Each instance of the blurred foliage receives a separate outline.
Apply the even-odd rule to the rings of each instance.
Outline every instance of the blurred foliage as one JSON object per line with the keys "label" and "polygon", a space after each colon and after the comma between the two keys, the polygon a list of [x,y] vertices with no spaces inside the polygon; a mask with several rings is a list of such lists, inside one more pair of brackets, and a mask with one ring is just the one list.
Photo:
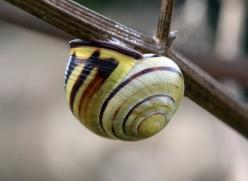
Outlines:
{"label": "blurred foliage", "polygon": [[[156,3],[156,4],[161,0],[152,0],[154,1],[148,0],[134,0],[136,1],[130,0],[121,1],[115,0],[73,0],[87,7],[94,9],[98,9],[107,7],[112,6],[120,6],[118,5],[127,6],[132,6],[138,4],[152,4]],[[176,2],[176,6],[180,6],[184,4],[186,0],[177,0]]]}
{"label": "blurred foliage", "polygon": [[110,7],[120,6],[124,8],[127,7],[134,7],[134,5],[141,4],[147,5],[148,4],[153,4],[157,2],[159,2],[159,0],[149,1],[151,0],[134,0],[136,1],[130,0],[121,1],[115,0],[74,0],[77,2],[87,7],[95,10],[99,10],[103,8]]}
{"label": "blurred foliage", "polygon": [[186,0],[176,0],[175,4],[176,2],[176,6],[180,6],[184,5],[184,4]]}
{"label": "blurred foliage", "polygon": [[221,5],[219,0],[208,0],[207,3],[208,7],[207,5],[207,18],[209,26],[211,31],[212,39],[211,38],[212,43],[214,43],[216,38],[216,34],[217,30],[219,17]]}
{"label": "blurred foliage", "polygon": [[[244,23],[245,24],[243,32],[244,32],[244,35],[243,44],[245,52],[248,54],[248,10],[244,13],[246,13]],[[248,1],[244,2],[246,3],[246,7],[248,7]]]}
{"label": "blurred foliage", "polygon": [[114,3],[118,3],[117,1],[111,0],[101,0],[103,1],[97,0],[74,0],[77,2],[87,7],[96,8],[98,8],[104,6],[109,6],[109,5]]}

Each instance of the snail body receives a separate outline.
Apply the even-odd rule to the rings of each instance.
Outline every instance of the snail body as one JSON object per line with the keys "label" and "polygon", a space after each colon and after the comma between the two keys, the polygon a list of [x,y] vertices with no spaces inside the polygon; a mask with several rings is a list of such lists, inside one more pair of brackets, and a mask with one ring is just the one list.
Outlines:
{"label": "snail body", "polygon": [[129,140],[140,140],[151,136],[157,133],[164,128],[179,106],[184,94],[184,85],[183,76],[177,65],[171,60],[162,56],[151,54],[142,54],[131,49],[105,41],[94,41],[74,40],[70,42],[70,58],[65,75],[65,85],[66,99],[72,112],[78,120],[84,124],[89,129],[101,136],[114,139]]}

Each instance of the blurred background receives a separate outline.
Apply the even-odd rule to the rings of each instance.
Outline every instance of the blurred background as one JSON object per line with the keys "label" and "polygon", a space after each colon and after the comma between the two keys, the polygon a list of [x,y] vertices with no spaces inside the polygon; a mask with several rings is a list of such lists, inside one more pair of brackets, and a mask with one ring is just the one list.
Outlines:
{"label": "blurred background", "polygon": [[[68,43],[73,37],[34,17],[10,5],[4,1],[0,1],[0,84],[0,181],[27,181],[31,180],[64,181],[125,181],[129,180],[146,181],[248,181],[248,141],[190,100],[185,98],[179,110],[165,129],[157,135],[147,140],[133,143],[108,140],[98,137],[83,127],[72,115],[65,102],[64,87],[64,71],[69,54]],[[173,46],[180,51],[212,76],[222,82],[226,89],[241,102],[248,103],[248,0],[176,0],[176,8],[174,14],[172,30],[178,30],[178,36]],[[77,0],[83,5],[128,26],[132,27],[149,35],[153,35],[159,13],[160,0],[128,0],[124,1],[110,0]]]}

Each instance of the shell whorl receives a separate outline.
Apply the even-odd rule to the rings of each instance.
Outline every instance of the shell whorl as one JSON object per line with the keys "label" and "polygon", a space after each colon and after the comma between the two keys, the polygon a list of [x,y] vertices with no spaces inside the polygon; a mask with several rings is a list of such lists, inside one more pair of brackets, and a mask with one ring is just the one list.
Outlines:
{"label": "shell whorl", "polygon": [[177,65],[171,60],[165,57],[151,54],[143,55],[133,50],[117,45],[106,42],[98,41],[91,41],[75,40],[70,42],[71,50],[70,48],[71,55],[67,67],[65,75],[65,88],[67,101],[74,115],[88,128],[97,134],[108,138],[126,140],[138,140],[152,136],[164,128],[178,107],[183,97],[184,91],[184,85],[183,76]]}

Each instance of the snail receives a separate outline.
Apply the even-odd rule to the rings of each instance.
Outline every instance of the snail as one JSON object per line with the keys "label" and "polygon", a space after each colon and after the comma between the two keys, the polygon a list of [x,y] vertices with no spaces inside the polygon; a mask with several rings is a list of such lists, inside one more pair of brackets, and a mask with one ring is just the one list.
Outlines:
{"label": "snail", "polygon": [[184,82],[182,73],[177,65],[171,60],[163,56],[152,54],[143,54],[119,44],[107,41],[91,40],[81,40],[77,39],[70,41],[70,58],[65,73],[65,89],[67,102],[72,112],[77,119],[90,130],[99,135],[108,138],[132,141],[144,139],[154,135],[165,127],[181,103],[184,93]]}

